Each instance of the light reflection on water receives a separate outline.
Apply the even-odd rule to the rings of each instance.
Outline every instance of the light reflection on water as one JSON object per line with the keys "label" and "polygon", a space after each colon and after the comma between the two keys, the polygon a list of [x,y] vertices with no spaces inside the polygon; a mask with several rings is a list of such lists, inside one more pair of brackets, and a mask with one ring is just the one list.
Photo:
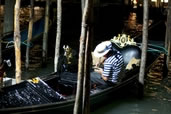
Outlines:
{"label": "light reflection on water", "polygon": [[130,29],[136,29],[137,24],[137,20],[136,22],[137,18],[136,13],[132,12],[131,12],[129,16],[127,21],[124,21],[127,23],[127,27],[125,28]]}
{"label": "light reflection on water", "polygon": [[[20,21],[21,29],[25,28],[25,26],[26,28],[29,22],[30,8],[28,7],[23,7],[25,8],[20,8]],[[35,21],[41,18],[44,14],[44,8],[40,7],[34,7],[34,21]],[[3,20],[4,14],[4,6],[2,5],[0,5],[0,22],[1,20],[0,26],[1,30],[0,28],[0,33],[2,33],[3,28],[3,24],[4,18]]]}
{"label": "light reflection on water", "polygon": [[131,35],[133,37],[140,33],[141,31],[142,33],[142,23],[138,23],[137,18],[137,16],[135,12],[130,12],[129,16],[128,16],[127,20],[124,21],[124,27],[122,31],[123,33]]}

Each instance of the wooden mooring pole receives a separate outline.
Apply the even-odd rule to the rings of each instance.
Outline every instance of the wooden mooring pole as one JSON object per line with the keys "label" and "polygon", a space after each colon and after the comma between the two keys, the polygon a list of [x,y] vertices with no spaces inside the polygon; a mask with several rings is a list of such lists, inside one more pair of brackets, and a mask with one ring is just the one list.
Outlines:
{"label": "wooden mooring pole", "polygon": [[47,56],[48,50],[47,49],[48,45],[47,47],[48,43],[48,37],[49,23],[49,14],[50,0],[46,0],[45,15],[45,22],[44,29],[43,38],[43,42],[42,57],[42,64],[45,65],[46,65],[47,60]]}
{"label": "wooden mooring pole", "polygon": [[[0,66],[2,63],[2,30],[0,30]],[[3,76],[1,77],[0,75],[0,88],[3,87]],[[2,29],[1,26],[2,28],[1,23],[1,19],[0,22],[0,29]],[[0,1],[0,6],[1,4],[1,0]],[[0,9],[1,10],[1,7]],[[0,12],[1,12],[2,11],[0,11]]]}
{"label": "wooden mooring pole", "polygon": [[3,32],[5,34],[11,32],[15,31],[14,30],[14,6],[16,1],[14,0],[4,0],[5,3],[4,8],[4,17]]}
{"label": "wooden mooring pole", "polygon": [[140,66],[139,79],[138,88],[139,86],[138,90],[139,88],[138,92],[140,98],[141,97],[144,95],[144,77],[145,73],[146,61],[147,52],[148,36],[148,15],[149,13],[148,0],[144,0],[143,5],[143,32],[142,47],[141,62]]}
{"label": "wooden mooring pole", "polygon": [[16,0],[15,7],[14,23],[14,38],[15,52],[15,59],[16,67],[15,71],[16,71],[15,75],[16,79],[16,83],[19,83],[21,80],[21,51],[20,47],[21,43],[20,26],[19,17],[20,19],[20,12],[19,14],[20,8],[20,4],[21,0]]}
{"label": "wooden mooring pole", "polygon": [[167,14],[166,27],[166,34],[165,38],[166,36],[165,41],[165,47],[168,51],[167,61],[166,62],[168,68],[170,59],[171,51],[171,0],[169,0],[168,3]]}
{"label": "wooden mooring pole", "polygon": [[83,100],[82,113],[85,114],[89,114],[90,112],[90,74],[91,60],[90,61],[91,53],[90,54],[91,46],[91,37],[92,39],[91,34],[91,33],[90,29],[92,28],[88,28],[87,33],[86,44],[85,53],[84,68],[84,72],[83,87]]}
{"label": "wooden mooring pole", "polygon": [[59,68],[58,63],[60,54],[60,50],[61,36],[62,22],[62,0],[57,0],[57,25],[56,40],[55,52],[54,67],[54,71],[57,72],[58,70],[58,66]]}
{"label": "wooden mooring pole", "polygon": [[[84,101],[89,99],[85,99],[86,95],[89,95],[89,92],[86,91],[90,91],[89,87],[85,87],[83,83],[87,84],[90,82],[84,82],[86,81],[90,81],[88,77],[87,76],[87,80],[84,80],[84,78],[86,75],[90,75],[87,73],[90,73],[88,69],[88,57],[92,57],[88,55],[85,54],[88,54],[90,50],[89,49],[91,48],[88,48],[89,43],[88,43],[90,39],[87,39],[89,35],[88,34],[88,28],[90,27],[88,21],[89,23],[90,15],[90,10],[93,2],[91,1],[93,0],[86,0],[85,3],[84,9],[82,17],[81,33],[80,40],[79,57],[78,70],[77,87],[75,103],[74,107],[73,114],[88,114],[89,112],[89,104],[88,100],[85,104]],[[87,89],[88,90],[83,90],[83,89]],[[83,95],[83,91],[85,92]],[[83,96],[84,94],[84,98]],[[83,88],[84,87],[86,88]],[[85,109],[86,108],[88,109]]]}
{"label": "wooden mooring pole", "polygon": [[[0,66],[2,62],[2,34],[3,30],[2,32],[2,27],[1,18],[0,20],[0,30],[1,28],[0,33]],[[0,1],[0,7],[1,5],[1,0]],[[1,10],[1,6],[0,9]],[[1,12],[2,11],[0,11],[0,12]]]}
{"label": "wooden mooring pole", "polygon": [[33,27],[34,15],[34,0],[30,0],[30,17],[29,22],[28,35],[27,43],[26,54],[25,67],[27,70],[29,67],[29,54],[30,46],[30,42],[32,38]]}

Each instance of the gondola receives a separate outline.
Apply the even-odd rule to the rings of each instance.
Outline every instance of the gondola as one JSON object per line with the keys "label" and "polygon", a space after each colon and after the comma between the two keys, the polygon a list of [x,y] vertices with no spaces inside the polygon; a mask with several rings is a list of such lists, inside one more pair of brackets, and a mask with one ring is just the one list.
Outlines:
{"label": "gondola", "polygon": [[[77,82],[77,74],[75,73],[67,72],[59,73],[55,72],[44,76],[39,76],[35,78],[21,82],[21,83],[2,88],[0,94],[0,113],[39,113],[43,112],[44,113],[63,113],[61,114],[68,113],[72,113],[74,105]],[[125,76],[120,83],[116,84],[117,85],[109,86],[99,85],[95,83],[91,83],[90,97],[90,101],[91,107],[92,108],[99,104],[101,102],[103,102],[116,92],[118,90],[123,88],[124,87],[129,85],[129,84],[137,86],[138,79],[139,73],[139,65],[133,64],[132,63],[132,68],[130,69],[125,70]],[[123,52],[125,65],[128,65],[131,58],[132,60],[133,57],[140,60],[141,54],[141,46],[133,45],[129,45],[129,43],[132,42],[129,38],[124,40],[131,41],[127,43],[123,42],[123,38],[119,38],[119,39],[119,41],[113,44],[122,43],[121,45],[114,45],[120,48],[122,48],[121,52]],[[158,57],[159,57],[160,53],[156,52],[149,51],[147,54],[146,72],[148,71],[150,67],[154,64]],[[91,71],[91,75],[99,75],[93,71],[93,68]],[[114,38],[114,39],[118,39],[118,38]]]}
{"label": "gondola", "polygon": [[[3,36],[2,41],[2,54],[4,58],[2,59],[10,59],[5,57],[9,57],[14,56],[14,33],[12,32],[9,33],[5,33]],[[31,41],[29,45],[31,47],[33,47],[33,43],[37,41],[43,34],[44,28],[44,18],[41,18],[39,19],[33,23],[33,26],[32,37]],[[20,33],[21,37],[21,49],[22,51],[25,50],[25,49],[27,45],[28,32],[28,28],[24,28],[23,31],[22,29]]]}

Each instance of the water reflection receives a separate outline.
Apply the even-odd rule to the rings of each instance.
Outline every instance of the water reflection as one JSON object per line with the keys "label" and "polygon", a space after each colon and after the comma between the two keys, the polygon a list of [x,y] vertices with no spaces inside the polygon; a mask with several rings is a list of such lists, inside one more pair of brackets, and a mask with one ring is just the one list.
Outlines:
{"label": "water reflection", "polygon": [[[21,29],[27,27],[29,22],[29,21],[30,17],[29,19],[30,13],[30,8],[28,7],[21,7],[20,10],[20,21]],[[40,19],[42,16],[43,18],[44,12],[44,8],[40,7],[34,7],[34,21],[36,21]],[[0,28],[1,31],[0,32],[3,33],[1,32],[3,29],[3,24],[4,18],[3,20],[4,14],[4,6],[2,5],[0,5],[0,22],[1,20],[0,26],[1,30]]]}
{"label": "water reflection", "polygon": [[[122,31],[123,33],[128,34],[132,37],[134,37],[141,33],[142,33],[143,24],[142,23],[139,19],[138,21],[137,13],[133,12],[130,12],[129,16],[128,17],[124,22],[124,27]],[[149,22],[149,26],[152,24],[153,20],[150,19]]]}
{"label": "water reflection", "polygon": [[132,12],[131,12],[129,16],[127,21],[125,22],[129,23],[127,25],[127,29],[136,29],[137,21],[136,20],[137,18],[136,13]]}
{"label": "water reflection", "polygon": [[137,20],[137,16],[135,12],[131,12],[129,15],[127,20],[125,21],[124,22],[124,27],[122,32],[128,34],[130,34],[132,37],[137,35],[139,31],[140,33],[142,30],[142,24],[138,23]]}

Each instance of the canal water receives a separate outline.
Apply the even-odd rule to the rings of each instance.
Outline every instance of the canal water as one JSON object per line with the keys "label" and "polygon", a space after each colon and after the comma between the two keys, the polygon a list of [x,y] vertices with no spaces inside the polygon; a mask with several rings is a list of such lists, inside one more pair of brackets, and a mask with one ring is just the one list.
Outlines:
{"label": "canal water", "polygon": [[[145,83],[145,94],[143,99],[138,99],[136,92],[136,86],[130,86],[125,89],[118,91],[113,97],[113,98],[96,108],[91,110],[91,114],[171,114],[171,74],[167,77],[162,77],[162,71],[155,68],[163,68],[160,60],[147,76]],[[100,19],[96,24],[95,32],[94,45],[95,45],[101,41],[110,39],[114,36],[118,35],[120,33],[127,33],[125,34],[131,33],[132,37],[133,37],[142,32],[142,21],[138,17],[137,12],[133,12],[125,13],[124,16],[118,11],[118,9],[112,9],[109,13],[105,13],[110,10],[103,8],[99,11],[104,13],[98,13]],[[37,44],[31,49],[30,68],[26,71],[24,68],[24,62],[25,56],[22,57],[22,79],[26,79],[34,77],[41,76],[51,73],[54,69],[53,62],[53,57],[54,41],[56,33],[56,28],[52,27],[49,40],[49,46],[51,50],[49,52],[50,56],[48,57],[47,66],[45,67],[41,67],[41,44]],[[79,43],[79,34],[76,33],[80,31],[80,26],[78,14],[74,14],[72,13],[77,11],[79,7],[73,8],[73,5],[70,10],[64,9],[64,11],[66,14],[64,20],[64,25],[63,29],[66,30],[62,35],[63,39],[62,40],[62,44],[68,44],[72,47],[78,49]],[[7,76],[14,78],[15,74],[15,69],[14,71],[15,66],[13,64],[12,68],[7,69]],[[78,20],[71,19],[76,16]],[[150,19],[150,23],[154,21],[153,19]],[[66,18],[69,18],[68,22],[65,20]],[[112,10],[114,12],[112,16],[111,14]],[[75,23],[75,27],[73,27],[74,25]],[[69,14],[71,13],[74,15]],[[154,35],[157,36],[159,35]]]}

